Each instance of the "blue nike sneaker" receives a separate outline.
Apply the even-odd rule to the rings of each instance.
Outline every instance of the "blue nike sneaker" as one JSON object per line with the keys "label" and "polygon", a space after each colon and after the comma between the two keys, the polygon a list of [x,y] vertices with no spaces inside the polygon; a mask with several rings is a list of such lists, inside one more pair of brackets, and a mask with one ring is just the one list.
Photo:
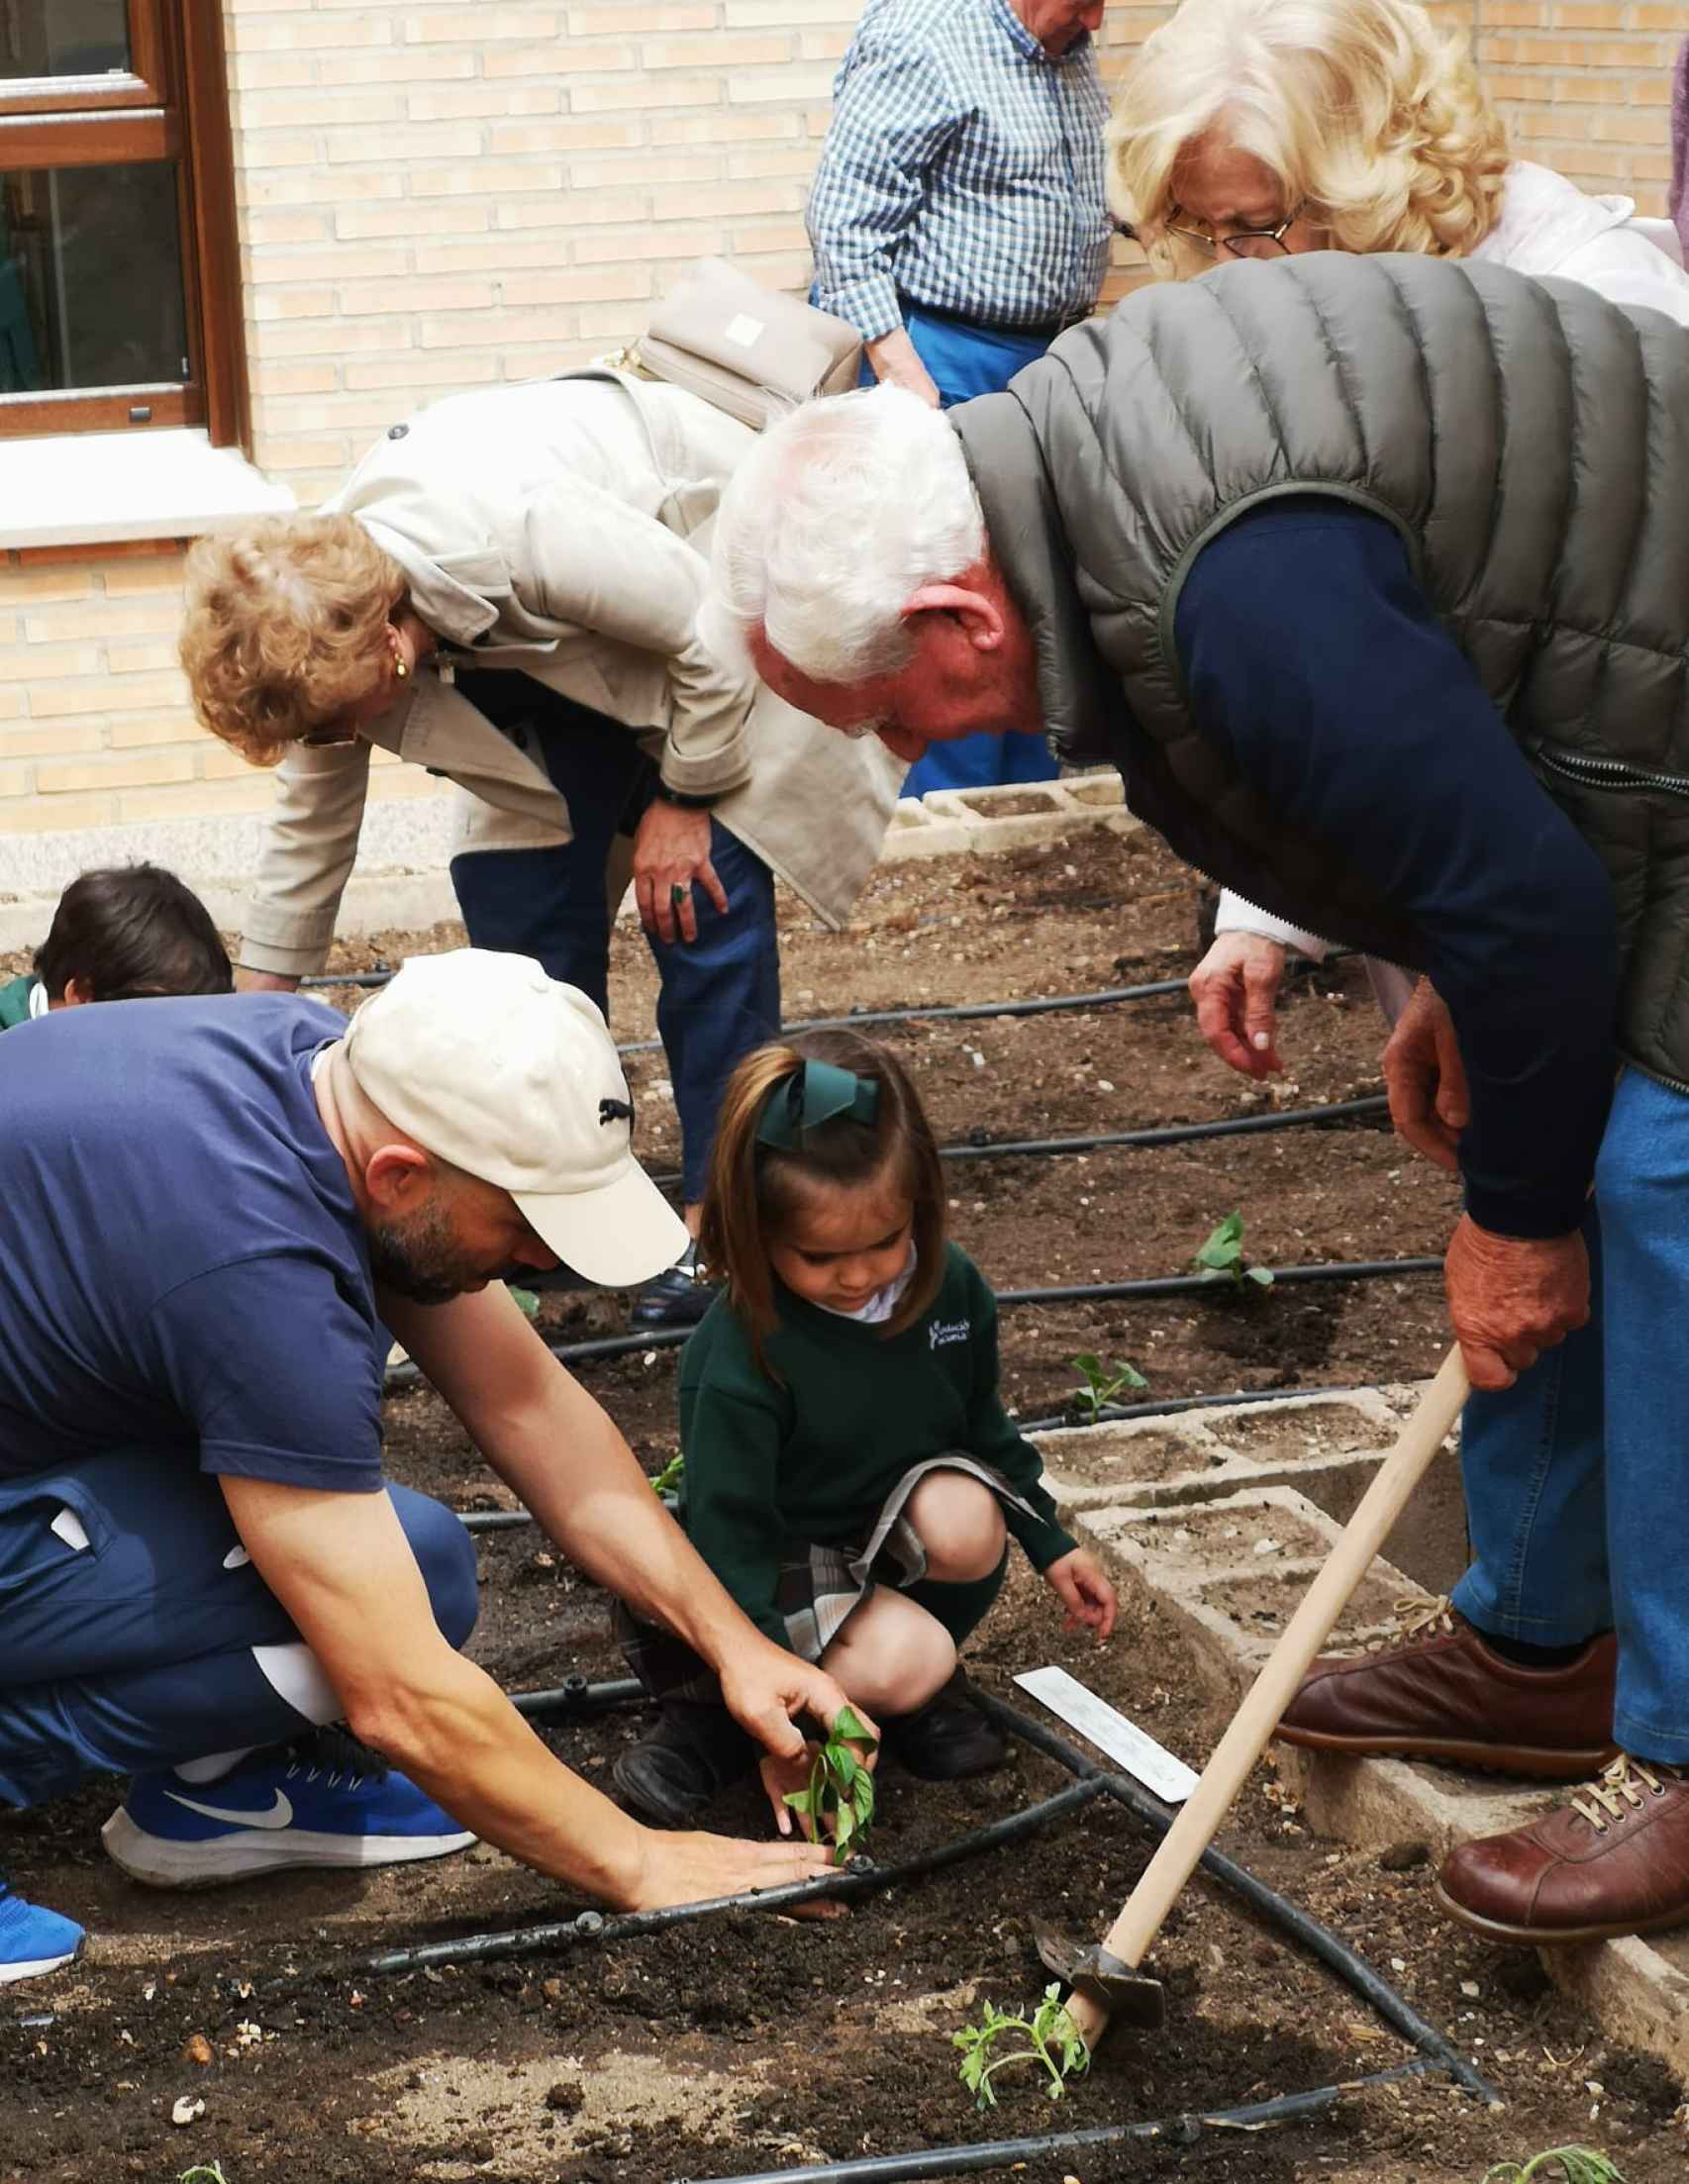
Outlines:
{"label": "blue nike sneaker", "polygon": [[4,1880],[0,1880],[0,1984],[50,1973],[71,1963],[81,1951],[85,1938],[84,1930],[69,1919],[18,1897]]}
{"label": "blue nike sneaker", "polygon": [[417,1786],[344,1730],[323,1729],[290,1744],[256,1751],[216,1782],[191,1784],[170,1768],[135,1776],[126,1802],[106,1821],[101,1837],[113,1860],[131,1877],[150,1885],[182,1889],[212,1886],[257,1874],[298,1867],[363,1867],[433,1858],[460,1850],[476,1840]]}

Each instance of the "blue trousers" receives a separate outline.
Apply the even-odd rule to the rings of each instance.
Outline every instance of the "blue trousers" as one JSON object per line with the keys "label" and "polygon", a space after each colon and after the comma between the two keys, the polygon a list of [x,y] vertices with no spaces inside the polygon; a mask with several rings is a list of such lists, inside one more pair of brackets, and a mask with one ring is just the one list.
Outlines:
{"label": "blue trousers", "polygon": [[[980,394],[1001,391],[1021,368],[1044,352],[1043,339],[960,324],[929,315],[905,304],[905,327],[946,409]],[[1011,732],[1002,736],[980,734],[933,745],[908,773],[902,795],[915,798],[940,787],[964,788],[1054,779],[1058,765],[1042,732]],[[864,362],[862,384],[874,384],[872,369]]]}
{"label": "blue trousers", "polygon": [[[472,943],[534,956],[550,975],[585,991],[606,1013],[611,918],[605,895],[606,868],[617,835],[633,833],[650,800],[657,767],[626,727],[550,692],[531,677],[497,670],[461,677],[464,695],[542,762],[567,803],[574,840],[555,848],[470,852],[452,859],[451,878]],[[780,1020],[779,966],[772,876],[760,858],[718,822],[711,821],[711,857],[730,903],[724,915],[696,888],[697,941],[649,942],[660,979],[656,1018],[671,1076],[682,1131],[684,1199],[691,1204],[702,1199],[719,1105],[728,1076],[744,1054],[776,1035]]]}
{"label": "blue trousers", "polygon": [[[52,1473],[0,1482],[0,1803],[27,1806],[68,1791],[88,1772],[149,1770],[230,1749],[283,1742],[328,1714],[309,1714],[285,1695],[290,1679],[264,1670],[263,1650],[300,1647],[299,1635],[241,1547],[217,1480],[192,1469],[191,1450],[139,1447],[112,1450]],[[473,1541],[453,1514],[425,1496],[395,1485],[388,1491],[424,1577],[438,1626],[454,1647],[467,1638],[477,1614]]]}
{"label": "blue trousers", "polygon": [[1455,1605],[1481,1629],[1542,1644],[1569,1644],[1615,1627],[1619,1648],[1615,1736],[1625,1748],[1645,1759],[1689,1763],[1689,1422],[1677,1383],[1689,1309],[1689,1099],[1631,1068],[1621,1076],[1599,1158],[1593,1207],[1585,1226],[1592,1272],[1592,1321],[1502,1393],[1473,1395],[1462,1423],[1463,1469],[1474,1563],[1454,1593]]}

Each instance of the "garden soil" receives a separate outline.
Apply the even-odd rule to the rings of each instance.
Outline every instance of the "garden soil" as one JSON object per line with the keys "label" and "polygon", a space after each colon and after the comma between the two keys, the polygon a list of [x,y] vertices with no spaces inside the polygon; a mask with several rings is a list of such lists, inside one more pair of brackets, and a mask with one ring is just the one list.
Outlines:
{"label": "garden soil", "polygon": [[[1028,2004],[1043,1987],[1029,1927],[1043,1916],[1083,1936],[1105,1931],[1151,1847],[1127,1813],[1100,1802],[1052,1822],[1027,1841],[895,1889],[827,1923],[744,1913],[616,1943],[580,1941],[538,1958],[377,1977],[364,1960],[393,1946],[570,1916],[580,1903],[491,1850],[371,1875],[283,1876],[260,1888],[172,1896],[134,1889],[103,1858],[96,1832],[122,1784],[98,1781],[64,1804],[0,1819],[0,1864],[21,1891],[81,1918],[93,1937],[82,1964],[0,1996],[0,2184],[171,2177],[215,2160],[229,2184],[660,2184],[1230,2107],[1389,2068],[1409,2051],[1360,2000],[1211,1885],[1189,1887],[1152,1956],[1169,1998],[1162,2034],[1115,2033],[1057,2106],[1025,2069],[1004,2073],[1000,2108],[980,2116],[958,2084],[950,2035],[985,2003]],[[1609,2047],[1547,1983],[1534,1957],[1491,1948],[1435,1914],[1424,1844],[1352,1852],[1311,1836],[1269,1762],[1258,1769],[1221,1838],[1229,1852],[1336,1927],[1489,2075],[1508,2105],[1489,2112],[1435,2078],[1352,2094],[1325,2118],[1272,2130],[1033,2160],[1030,2179],[1332,2179],[1334,2184],[1475,2184],[1492,2162],[1573,2139],[1607,2148],[1632,2184],[1684,2172],[1684,2094],[1657,2062]],[[1181,1272],[1213,1224],[1241,1210],[1250,1258],[1271,1265],[1438,1252],[1454,1216],[1452,1185],[1377,1128],[1354,1125],[1138,1151],[950,1163],[953,1231],[1001,1289]],[[781,901],[787,1016],[1089,990],[1183,972],[1196,915],[1192,877],[1146,840],[1094,830],[1045,847],[891,865],[877,874],[848,932],[830,936],[791,898]],[[1283,1012],[1288,1083],[1251,1089],[1206,1054],[1180,998],[1025,1020],[930,1021],[889,1034],[916,1073],[944,1143],[1087,1134],[1339,1100],[1377,1089],[1378,1027],[1357,965],[1300,979]],[[1445,1339],[1435,1277],[1184,1300],[1006,1310],[1001,1327],[1006,1398],[1027,1418],[1062,1412],[1082,1349],[1136,1362],[1155,1398],[1415,1378],[1433,1369]],[[1015,1670],[1059,1661],[1196,1766],[1225,1723],[1179,1637],[1138,1595],[1108,1647],[1063,1633],[1050,1594],[1020,1564],[968,1660],[979,1683],[1012,1698]],[[621,1673],[604,1598],[534,1531],[483,1536],[477,1659],[512,1691]],[[885,1766],[873,1855],[889,1864],[1051,1794],[1065,1777],[1021,1747],[987,1780],[934,1789]],[[432,1393],[419,1389],[388,1403],[389,1472],[466,1508],[509,1503]],[[581,1370],[652,1470],[674,1449],[673,1351],[649,1350]],[[677,1128],[659,1054],[633,1057],[642,1149],[656,1172],[677,1164]],[[545,1733],[566,1761],[599,1783],[642,1720],[625,1712]],[[638,932],[621,934],[612,1002],[622,1037],[647,1035],[655,979]],[[548,1294],[541,1307],[551,1334],[620,1332],[622,1300]],[[453,939],[449,929],[345,945],[336,962],[348,971]],[[756,1833],[770,1824],[746,1786],[726,1794],[712,1824]]]}

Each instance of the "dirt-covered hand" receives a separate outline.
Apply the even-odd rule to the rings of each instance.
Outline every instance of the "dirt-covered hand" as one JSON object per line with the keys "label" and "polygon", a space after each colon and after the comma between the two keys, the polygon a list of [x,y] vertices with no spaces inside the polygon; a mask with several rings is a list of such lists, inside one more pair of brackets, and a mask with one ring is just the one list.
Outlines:
{"label": "dirt-covered hand", "polygon": [[[799,1840],[758,1843],[701,1833],[667,1833],[646,1829],[641,1871],[630,1900],[619,1909],[651,1910],[784,1886],[813,1879],[833,1869],[827,1847]],[[792,1916],[831,1917],[844,1907],[825,1901],[791,1907]]]}
{"label": "dirt-covered hand", "polygon": [[1283,944],[1247,931],[1220,934],[1190,976],[1189,985],[1203,1038],[1217,1055],[1240,1073],[1258,1080],[1281,1071],[1283,1066],[1276,1047],[1275,1000],[1282,980],[1286,951]]}
{"label": "dirt-covered hand", "polygon": [[812,1817],[806,1812],[798,1812],[785,1801],[789,1793],[801,1793],[808,1785],[817,1744],[807,1743],[795,1759],[764,1752],[758,1763],[759,1778],[772,1810],[779,1833],[788,1837],[797,1830],[806,1840],[816,1840],[816,1833]]}
{"label": "dirt-covered hand", "polygon": [[1384,1049],[1382,1066],[1393,1126],[1407,1143],[1452,1173],[1457,1168],[1457,1143],[1470,1116],[1466,1075],[1449,1011],[1423,977]]}
{"label": "dirt-covered hand", "polygon": [[1085,1548],[1075,1548],[1046,1567],[1042,1575],[1062,1602],[1065,1609],[1064,1629],[1071,1631],[1084,1626],[1093,1630],[1099,1641],[1107,1640],[1115,1626],[1118,1605],[1116,1591],[1095,1555]]}
{"label": "dirt-covered hand", "polygon": [[[743,1728],[777,1758],[795,1760],[806,1750],[806,1741],[793,1717],[806,1714],[830,1730],[841,1711],[851,1704],[842,1686],[822,1669],[766,1640],[717,1668],[725,1703]],[[877,1728],[860,1707],[852,1709],[869,1735],[878,1737]],[[871,1770],[877,1755],[877,1745],[857,1751],[857,1757]]]}
{"label": "dirt-covered hand", "polygon": [[1578,1232],[1546,1240],[1514,1239],[1494,1234],[1463,1215],[1456,1227],[1445,1259],[1445,1280],[1450,1316],[1473,1387],[1492,1391],[1510,1386],[1516,1376],[1589,1319],[1589,1272],[1584,1241]]}
{"label": "dirt-covered hand", "polygon": [[678,937],[687,943],[697,940],[697,918],[692,883],[701,885],[719,913],[726,915],[730,901],[710,858],[711,821],[707,811],[685,809],[656,798],[640,820],[634,839],[633,875],[637,906],[644,927],[667,944]]}

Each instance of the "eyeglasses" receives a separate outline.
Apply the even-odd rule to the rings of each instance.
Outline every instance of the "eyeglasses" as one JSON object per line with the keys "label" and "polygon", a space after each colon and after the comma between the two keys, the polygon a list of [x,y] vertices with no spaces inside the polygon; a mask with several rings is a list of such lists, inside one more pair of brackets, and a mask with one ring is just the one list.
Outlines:
{"label": "eyeglasses", "polygon": [[[1305,206],[1299,203],[1276,227],[1268,229],[1242,229],[1231,235],[1219,238],[1199,230],[1179,225],[1169,216],[1165,231],[1194,245],[1211,258],[1217,258],[1222,249],[1239,258],[1266,259],[1290,252],[1284,239],[1288,230],[1301,216]],[[1183,208],[1175,203],[1169,207],[1169,215],[1183,215]]]}
{"label": "eyeglasses", "polygon": [[356,731],[330,722],[305,732],[295,739],[299,744],[311,748],[324,748],[344,746],[356,743],[359,739]]}

